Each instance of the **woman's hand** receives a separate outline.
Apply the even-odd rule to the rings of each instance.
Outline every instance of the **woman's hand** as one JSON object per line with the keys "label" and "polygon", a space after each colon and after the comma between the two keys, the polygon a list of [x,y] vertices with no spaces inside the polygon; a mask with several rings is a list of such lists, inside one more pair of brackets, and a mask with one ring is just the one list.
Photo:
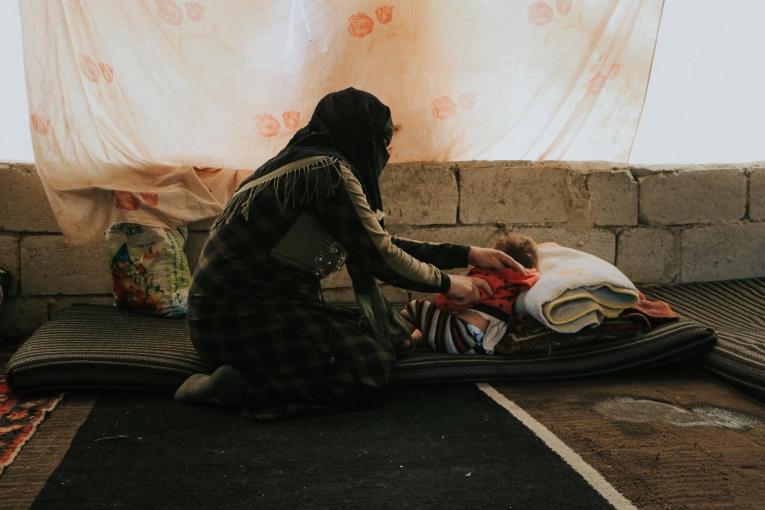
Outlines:
{"label": "woman's hand", "polygon": [[512,268],[520,274],[528,274],[528,269],[522,265],[513,258],[502,251],[491,248],[487,248],[471,246],[468,255],[468,263],[473,266],[486,269],[499,269]]}
{"label": "woman's hand", "polygon": [[471,306],[480,301],[480,289],[484,289],[489,296],[494,294],[488,282],[483,279],[459,275],[450,275],[451,285],[449,290],[446,294],[454,303],[460,306]]}

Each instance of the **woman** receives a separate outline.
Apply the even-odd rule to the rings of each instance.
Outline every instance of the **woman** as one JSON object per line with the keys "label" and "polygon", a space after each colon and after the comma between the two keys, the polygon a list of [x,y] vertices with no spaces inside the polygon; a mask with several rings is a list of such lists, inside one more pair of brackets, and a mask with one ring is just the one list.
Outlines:
{"label": "woman", "polygon": [[[194,374],[177,390],[176,400],[187,402],[245,403],[255,419],[272,419],[316,412],[365,407],[381,403],[387,391],[390,370],[396,358],[411,347],[408,328],[379,292],[374,277],[401,288],[423,292],[443,292],[455,301],[471,304],[479,299],[479,285],[491,292],[485,281],[444,273],[440,269],[474,266],[490,268],[512,267],[525,271],[515,260],[499,250],[450,244],[430,244],[391,237],[383,227],[378,179],[388,160],[394,130],[389,109],[371,94],[351,88],[325,96],[319,103],[308,125],[297,132],[284,149],[243,183],[214,224],[197,266],[189,295],[188,322],[193,343],[201,358],[212,367],[218,367],[212,375]],[[321,296],[320,279],[346,262],[360,310],[325,304]]]}

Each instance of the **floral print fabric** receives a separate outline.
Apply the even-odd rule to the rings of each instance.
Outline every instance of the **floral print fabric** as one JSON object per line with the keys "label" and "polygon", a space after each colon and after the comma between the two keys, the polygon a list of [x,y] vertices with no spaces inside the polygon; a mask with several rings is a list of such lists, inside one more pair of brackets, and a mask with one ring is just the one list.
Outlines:
{"label": "floral print fabric", "polygon": [[391,107],[395,123],[401,125],[390,161],[501,159],[570,159],[627,161],[643,104],[663,0],[487,0],[479,3],[460,0],[317,0],[309,2],[144,0],[127,2],[104,2],[28,0],[21,5],[30,124],[37,167],[63,232],[75,244],[100,236],[112,223],[128,222],[172,228],[217,214],[243,178],[277,152],[309,120],[317,101],[327,93],[351,86],[371,92]]}
{"label": "floral print fabric", "polygon": [[186,316],[188,291],[191,284],[191,275],[187,258],[183,250],[188,234],[186,227],[180,227],[172,230],[163,228],[124,223],[120,223],[111,226],[106,235],[109,252],[111,258],[110,267],[115,305],[125,308],[168,317]]}

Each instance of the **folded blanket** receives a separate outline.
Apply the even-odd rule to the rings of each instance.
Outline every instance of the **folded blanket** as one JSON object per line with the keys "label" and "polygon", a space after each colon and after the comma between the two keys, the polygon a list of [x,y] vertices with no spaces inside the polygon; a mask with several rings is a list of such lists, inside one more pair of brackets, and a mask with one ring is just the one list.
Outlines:
{"label": "folded blanket", "polygon": [[626,309],[636,306],[639,301],[639,291],[629,279],[615,266],[593,255],[553,243],[541,243],[538,247],[540,278],[532,288],[519,294],[514,310],[521,315],[528,314],[552,330],[563,333],[575,333],[586,327],[599,325],[604,318],[616,318]]}

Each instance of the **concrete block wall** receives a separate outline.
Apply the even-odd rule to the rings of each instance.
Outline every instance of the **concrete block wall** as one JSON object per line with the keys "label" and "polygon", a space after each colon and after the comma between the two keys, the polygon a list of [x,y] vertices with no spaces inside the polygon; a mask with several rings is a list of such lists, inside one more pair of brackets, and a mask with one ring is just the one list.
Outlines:
{"label": "concrete block wall", "polygon": [[[638,284],[718,280],[765,276],[765,164],[652,167],[644,168],[600,162],[475,161],[455,163],[415,163],[391,165],[382,173],[381,189],[386,210],[386,226],[391,233],[412,239],[489,246],[502,234],[512,231],[527,233],[539,242],[553,241],[594,254],[618,266]],[[111,303],[111,285],[105,242],[76,247],[67,246],[50,209],[40,181],[32,164],[0,163],[0,265],[11,271],[14,281],[0,313],[0,336],[24,335],[45,322],[58,310],[73,303]],[[350,276],[343,270],[322,281],[326,300],[353,303]],[[191,225],[186,249],[192,268],[200,254],[211,220]],[[393,302],[402,303],[418,294],[384,285],[383,292]]]}

